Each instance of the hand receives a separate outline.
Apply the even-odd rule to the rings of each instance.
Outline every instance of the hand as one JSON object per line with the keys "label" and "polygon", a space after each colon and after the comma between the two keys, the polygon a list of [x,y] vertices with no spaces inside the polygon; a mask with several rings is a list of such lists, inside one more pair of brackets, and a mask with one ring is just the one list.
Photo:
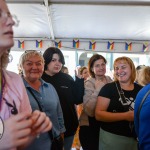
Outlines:
{"label": "hand", "polygon": [[77,76],[80,80],[82,77],[82,75],[80,73],[80,68],[79,68],[75,70],[75,76]]}
{"label": "hand", "polygon": [[30,119],[26,119],[28,118],[32,115],[30,114],[25,113],[21,113],[11,117],[4,121],[4,133],[1,140],[0,141],[0,150],[11,149],[11,148],[15,148],[19,146],[23,145],[29,142],[30,138],[29,139],[31,132],[32,120]]}
{"label": "hand", "polygon": [[126,120],[129,121],[133,121],[134,119],[134,111],[129,111],[124,113],[126,113]]}
{"label": "hand", "polygon": [[40,135],[38,134],[43,133],[49,131],[52,127],[52,123],[49,118],[49,116],[48,118],[44,112],[41,112],[37,110],[33,112],[31,118],[33,121],[32,131],[32,135]]}

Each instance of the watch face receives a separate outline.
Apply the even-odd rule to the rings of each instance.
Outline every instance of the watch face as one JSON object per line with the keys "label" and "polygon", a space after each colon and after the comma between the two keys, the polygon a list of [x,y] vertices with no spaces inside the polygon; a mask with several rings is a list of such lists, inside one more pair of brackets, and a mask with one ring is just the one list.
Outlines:
{"label": "watch face", "polygon": [[4,131],[4,124],[2,118],[0,116],[0,140],[2,138]]}

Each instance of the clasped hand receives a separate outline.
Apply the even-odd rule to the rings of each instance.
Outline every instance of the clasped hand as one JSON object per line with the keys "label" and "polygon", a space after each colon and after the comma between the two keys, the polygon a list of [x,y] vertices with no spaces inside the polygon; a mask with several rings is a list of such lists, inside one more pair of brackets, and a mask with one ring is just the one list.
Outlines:
{"label": "clasped hand", "polygon": [[46,115],[44,112],[41,112],[37,110],[32,113],[33,114],[25,113],[21,113],[11,117],[4,121],[4,133],[1,140],[0,141],[0,150],[6,150],[12,148],[21,147],[25,147],[30,144],[33,139],[38,135],[45,132],[49,131],[52,127],[52,124],[50,120]]}

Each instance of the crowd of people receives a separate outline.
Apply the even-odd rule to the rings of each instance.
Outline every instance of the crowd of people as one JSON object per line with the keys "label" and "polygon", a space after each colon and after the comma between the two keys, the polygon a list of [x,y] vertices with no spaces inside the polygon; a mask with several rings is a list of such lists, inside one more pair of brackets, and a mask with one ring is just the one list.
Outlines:
{"label": "crowd of people", "polygon": [[135,68],[133,61],[128,57],[125,56],[116,58],[113,65],[114,71],[114,75],[113,79],[106,75],[106,68],[107,60],[101,54],[95,54],[89,59],[88,66],[79,67],[75,74],[75,80],[69,74],[68,68],[64,66],[65,62],[64,57],[60,49],[54,47],[50,47],[45,50],[43,54],[35,50],[26,51],[21,55],[19,63],[20,72],[17,74],[6,70],[9,59],[9,53],[11,48],[14,44],[13,37],[13,27],[15,23],[5,1],[6,0],[0,0],[0,87],[0,117],[3,121],[4,125],[4,131],[0,141],[0,150],[35,150],[50,150],[52,147],[53,139],[58,139],[60,150],[71,150],[74,138],[77,138],[76,149],[79,150],[81,146],[83,150],[150,150],[150,134],[149,125],[150,121],[149,117],[150,107],[150,67],[142,65]]}

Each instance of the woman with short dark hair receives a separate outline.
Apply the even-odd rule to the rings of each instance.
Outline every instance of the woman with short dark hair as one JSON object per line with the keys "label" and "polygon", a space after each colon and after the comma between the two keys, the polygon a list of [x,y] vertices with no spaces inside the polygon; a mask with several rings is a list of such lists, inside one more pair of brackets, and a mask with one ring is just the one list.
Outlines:
{"label": "woman with short dark hair", "polygon": [[64,122],[66,129],[66,131],[64,135],[64,150],[70,150],[72,146],[73,139],[77,129],[78,125],[78,119],[76,111],[75,104],[78,104],[82,102],[82,100],[84,92],[84,80],[79,78],[76,75],[76,80],[74,81],[72,77],[70,75],[66,74],[61,71],[62,66],[65,64],[64,57],[60,49],[54,47],[50,47],[44,52],[43,56],[45,60],[44,72],[42,78],[44,80],[47,82],[52,84],[55,88],[58,94],[63,113],[64,118]]}

